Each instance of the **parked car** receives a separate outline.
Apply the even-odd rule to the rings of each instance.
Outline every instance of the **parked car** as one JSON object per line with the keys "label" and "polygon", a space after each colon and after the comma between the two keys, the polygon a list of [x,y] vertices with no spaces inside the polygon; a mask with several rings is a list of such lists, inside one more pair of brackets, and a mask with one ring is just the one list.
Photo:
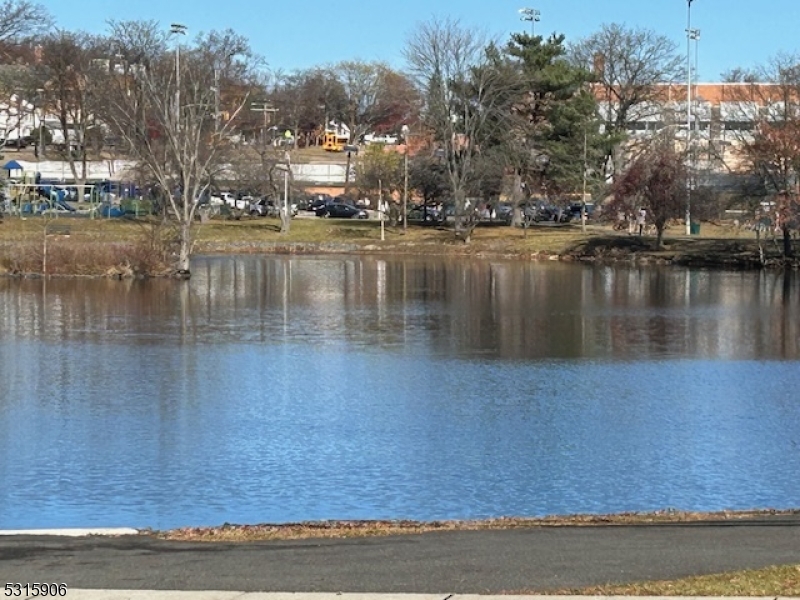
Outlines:
{"label": "parked car", "polygon": [[[574,202],[570,204],[569,210],[572,219],[576,220],[580,220],[583,206],[582,202]],[[585,205],[587,220],[595,216],[595,204],[587,202]]]}
{"label": "parked car", "polygon": [[309,201],[306,206],[306,210],[316,212],[318,208],[324,207],[325,204],[332,201],[333,199],[330,195],[326,194],[315,194]]}
{"label": "parked car", "polygon": [[344,203],[334,201],[327,203],[323,206],[315,210],[317,217],[344,218],[368,219],[368,214],[366,210]]}
{"label": "parked car", "polygon": [[500,203],[497,207],[497,214],[498,218],[502,218],[508,220],[509,222],[512,220],[514,211],[514,205],[510,203]]}
{"label": "parked car", "polygon": [[345,195],[340,195],[333,198],[333,201],[338,203],[345,204],[356,207],[357,205],[356,201],[352,197]]}
{"label": "parked car", "polygon": [[259,216],[264,217],[270,215],[270,210],[273,206],[272,201],[265,198],[263,198],[256,201],[250,203],[249,208],[249,214],[252,216]]}
{"label": "parked car", "polygon": [[537,204],[529,205],[524,208],[524,217],[529,222],[543,222],[566,223],[570,221],[572,217],[572,213],[567,209],[551,205]]}
{"label": "parked car", "polygon": [[424,225],[438,225],[444,222],[444,215],[441,209],[434,206],[416,206],[408,210],[407,217],[408,223]]}
{"label": "parked car", "polygon": [[513,219],[513,207],[511,204],[503,202],[504,203],[499,203],[494,206],[488,206],[479,213],[480,221],[485,224],[510,224]]}
{"label": "parked car", "polygon": [[[278,217],[283,207],[283,200],[276,201],[270,198],[263,198],[249,204],[249,214],[252,216],[262,216]],[[298,215],[298,209],[296,204],[291,204],[291,213],[293,217]]]}

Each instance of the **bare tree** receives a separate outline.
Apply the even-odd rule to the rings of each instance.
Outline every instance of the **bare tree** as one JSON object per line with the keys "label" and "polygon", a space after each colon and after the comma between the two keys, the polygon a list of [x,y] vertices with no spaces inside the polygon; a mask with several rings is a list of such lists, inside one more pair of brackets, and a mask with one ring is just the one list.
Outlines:
{"label": "bare tree", "polygon": [[238,115],[249,99],[249,89],[244,85],[241,94],[230,95],[223,119],[217,108],[221,97],[215,88],[217,63],[209,59],[208,46],[197,44],[177,47],[174,56],[167,52],[168,36],[153,23],[121,22],[112,24],[110,43],[119,48],[121,55],[140,60],[126,67],[121,75],[115,71],[105,80],[107,110],[106,117],[116,134],[127,141],[142,170],[159,189],[178,225],[180,248],[176,263],[176,273],[188,278],[193,247],[193,225],[197,209],[215,178],[222,176],[226,166],[223,158],[237,124]]}
{"label": "bare tree", "polygon": [[[284,187],[284,178],[286,174],[285,161],[282,151],[269,144],[257,143],[246,146],[232,156],[230,164],[231,175],[239,189],[246,190],[251,194],[273,200],[275,207],[279,206],[278,201],[281,195],[281,191]],[[281,224],[282,228],[288,226],[284,219]]]}
{"label": "bare tree", "polygon": [[378,104],[387,66],[381,63],[371,63],[360,61],[343,61],[334,66],[332,70],[344,89],[346,100],[344,119],[345,124],[350,128],[352,142],[359,140],[369,129],[374,119],[374,111]]}
{"label": "bare tree", "polygon": [[[655,110],[664,101],[662,84],[677,81],[684,75],[684,58],[677,53],[677,45],[669,38],[648,29],[630,29],[618,24],[604,24],[598,32],[571,45],[569,55],[575,64],[594,73],[599,98],[601,103],[606,133],[623,139],[632,117],[643,118],[651,108]],[[622,168],[621,161],[612,148],[607,156],[606,165],[607,172],[615,173]]]}
{"label": "bare tree", "polygon": [[347,98],[343,86],[330,69],[320,68],[314,68],[287,74],[278,72],[274,74],[274,80],[270,87],[268,99],[272,106],[277,111],[275,120],[292,128],[298,145],[315,145],[321,137],[327,119],[335,118],[342,119],[346,112]]}
{"label": "bare tree", "polygon": [[72,175],[81,193],[87,177],[88,142],[99,125],[97,121],[97,105],[102,95],[102,89],[99,85],[100,79],[95,75],[109,69],[109,61],[99,57],[105,56],[101,41],[86,34],[61,31],[49,35],[41,40],[41,60],[34,68],[41,91],[37,97],[43,111],[54,114],[58,121],[58,140],[53,140],[61,158],[68,163]]}
{"label": "bare tree", "polygon": [[31,38],[44,33],[52,26],[53,20],[48,10],[41,4],[26,0],[3,0],[0,4],[0,47],[19,44]]}
{"label": "bare tree", "polygon": [[445,164],[455,203],[456,223],[455,232],[457,237],[468,243],[476,223],[475,208],[467,198],[467,190],[473,174],[473,169],[483,141],[489,139],[496,128],[504,124],[496,115],[503,110],[505,96],[500,89],[508,83],[492,64],[486,50],[491,46],[489,38],[479,32],[462,27],[458,21],[435,19],[418,25],[408,39],[405,52],[408,69],[422,95],[422,122],[433,133]]}

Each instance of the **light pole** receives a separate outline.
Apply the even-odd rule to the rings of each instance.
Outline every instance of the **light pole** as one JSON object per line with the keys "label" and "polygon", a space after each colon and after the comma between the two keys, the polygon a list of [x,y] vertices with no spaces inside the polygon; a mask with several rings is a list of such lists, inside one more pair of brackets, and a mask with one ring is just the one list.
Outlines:
{"label": "light pole", "polygon": [[[176,42],[175,57],[176,79],[175,105],[176,127],[179,127],[180,117],[180,89],[181,85],[180,76],[180,39],[178,38]],[[173,22],[170,27],[170,34],[178,36],[182,35],[186,35],[187,26]]]}
{"label": "light pole", "polygon": [[[687,86],[686,117],[687,121],[686,142],[687,160],[690,151],[692,140],[692,104],[691,83],[692,79],[691,64],[691,42],[692,38],[691,17],[691,7],[693,0],[687,0],[687,26],[686,30],[687,42]],[[692,174],[690,171],[687,177],[686,188],[685,231],[686,235],[691,235],[691,198]]]}
{"label": "light pole", "polygon": [[408,156],[409,146],[408,142],[410,133],[410,128],[404,124],[401,129],[401,131],[404,141],[404,181],[403,204],[403,230],[405,234],[407,231],[407,217],[408,209],[407,211],[408,197]]}
{"label": "light pole", "polygon": [[289,179],[291,172],[291,155],[288,150],[284,154],[285,165],[284,176],[284,215],[281,233],[288,234],[290,229],[291,214],[289,198]]}
{"label": "light pole", "polygon": [[690,39],[694,41],[694,67],[693,71],[694,77],[693,81],[694,91],[693,98],[695,119],[693,121],[695,133],[700,130],[699,116],[697,113],[698,104],[697,100],[699,95],[697,91],[699,80],[698,57],[699,51],[700,29],[696,28],[692,28],[689,32]]}
{"label": "light pole", "polygon": [[539,22],[541,14],[540,11],[534,8],[523,8],[519,9],[520,19],[522,21],[529,21],[531,24],[531,35],[533,38],[535,30],[534,28],[535,22]]}

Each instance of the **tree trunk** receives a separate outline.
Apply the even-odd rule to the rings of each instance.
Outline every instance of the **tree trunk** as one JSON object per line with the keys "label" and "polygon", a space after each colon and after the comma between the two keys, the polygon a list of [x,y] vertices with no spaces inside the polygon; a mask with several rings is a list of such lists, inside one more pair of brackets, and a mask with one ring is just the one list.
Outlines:
{"label": "tree trunk", "polygon": [[474,224],[473,219],[471,219],[472,207],[467,207],[464,190],[456,190],[454,194],[455,202],[455,219],[454,230],[455,238],[462,241],[466,244],[469,244]]}
{"label": "tree trunk", "polygon": [[793,256],[793,250],[792,246],[791,233],[789,227],[782,227],[783,241],[783,254],[785,258],[789,258]]}
{"label": "tree trunk", "polygon": [[522,204],[521,181],[521,175],[518,169],[515,170],[513,186],[512,203],[512,226],[514,227],[523,226],[523,217],[524,219]]}
{"label": "tree trunk", "polygon": [[180,248],[178,260],[176,267],[176,275],[181,278],[188,279],[190,275],[191,236],[191,224],[185,221],[180,224]]}
{"label": "tree trunk", "polygon": [[656,246],[657,249],[663,249],[663,235],[666,223],[656,223],[656,229],[657,233]]}

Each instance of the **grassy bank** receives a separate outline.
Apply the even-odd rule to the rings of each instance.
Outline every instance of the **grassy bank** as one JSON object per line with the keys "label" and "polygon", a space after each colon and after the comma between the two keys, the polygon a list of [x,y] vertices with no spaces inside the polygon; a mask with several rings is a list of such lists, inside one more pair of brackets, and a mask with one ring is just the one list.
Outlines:
{"label": "grassy bank", "polygon": [[610,596],[615,595],[638,596],[719,596],[754,597],[800,597],[800,565],[780,565],[761,569],[745,570],[666,581],[643,582],[625,585],[616,585],[594,586],[587,588],[559,590],[553,594],[578,595],[595,595]]}
{"label": "grassy bank", "polygon": [[[195,253],[340,253],[344,252],[401,255],[481,256],[529,259],[559,258],[567,260],[626,261],[687,264],[702,266],[745,267],[758,266],[758,247],[753,234],[704,223],[701,236],[686,237],[678,227],[667,231],[664,248],[658,249],[652,236],[639,237],[613,231],[609,226],[591,224],[584,233],[578,224],[533,227],[526,230],[504,226],[481,226],[476,229],[469,245],[456,240],[451,230],[411,225],[405,233],[401,227],[384,227],[383,239],[378,221],[319,219],[314,217],[293,219],[290,234],[280,234],[278,220],[259,218],[211,221],[196,227]],[[45,254],[48,275],[160,275],[169,271],[169,259],[175,247],[176,233],[171,226],[160,226],[155,219],[97,219],[62,217],[55,219],[7,217],[0,226],[0,272],[19,274],[42,274]],[[763,244],[772,261],[779,256],[779,247],[772,241]]]}

